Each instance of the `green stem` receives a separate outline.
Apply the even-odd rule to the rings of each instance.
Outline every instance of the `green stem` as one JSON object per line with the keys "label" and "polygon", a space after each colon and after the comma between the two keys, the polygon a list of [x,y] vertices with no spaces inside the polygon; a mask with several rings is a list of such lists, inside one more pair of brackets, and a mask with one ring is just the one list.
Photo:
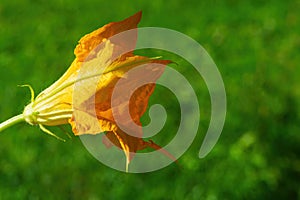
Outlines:
{"label": "green stem", "polygon": [[25,121],[23,114],[19,114],[19,115],[13,117],[5,121],[0,124],[0,132],[9,127],[20,122]]}

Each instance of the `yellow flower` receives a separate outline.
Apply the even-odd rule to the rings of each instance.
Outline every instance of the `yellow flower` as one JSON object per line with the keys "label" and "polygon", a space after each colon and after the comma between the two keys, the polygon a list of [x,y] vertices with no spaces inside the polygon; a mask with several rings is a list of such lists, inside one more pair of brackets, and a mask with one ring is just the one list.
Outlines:
{"label": "yellow flower", "polygon": [[[128,103],[131,120],[141,127],[131,133],[126,133],[119,127],[114,118],[112,104],[112,93],[117,82],[130,70],[142,64],[146,66],[145,73],[150,77],[152,82],[154,82],[163,74],[164,66],[170,62],[168,61],[134,55],[132,51],[116,57],[115,54],[122,50],[133,49],[136,41],[136,32],[132,32],[131,40],[125,41],[111,41],[111,37],[126,30],[135,29],[141,17],[141,11],[123,21],[110,23],[81,38],[74,51],[76,57],[72,64],[62,77],[49,87],[43,91],[35,98],[32,88],[29,85],[32,95],[32,100],[30,104],[25,107],[23,114],[11,119],[13,121],[20,121],[24,120],[31,125],[39,125],[43,131],[58,138],[58,137],[44,127],[46,126],[55,126],[70,123],[73,131],[75,135],[88,134],[97,134],[101,132],[106,132],[106,138],[104,142],[106,146],[115,145],[122,149],[126,156],[126,169],[135,152],[144,148],[149,147],[160,149],[160,147],[151,141],[147,142],[142,139],[142,132],[140,119],[146,110],[149,98],[155,87],[154,83],[150,83],[138,88],[133,94]],[[0,131],[9,126],[9,122],[5,122],[0,125]],[[97,124],[91,126],[90,117],[96,117]],[[87,92],[90,87],[96,88],[94,92]],[[120,103],[121,104],[116,106],[120,111],[124,105]],[[128,81],[128,84],[134,84],[135,79]],[[118,96],[120,102],[124,101],[123,97]],[[78,95],[74,100],[75,90]],[[79,90],[76,84],[80,85]],[[154,63],[159,65],[151,65]],[[76,107],[80,104],[80,108]],[[164,152],[172,158],[168,153]]]}

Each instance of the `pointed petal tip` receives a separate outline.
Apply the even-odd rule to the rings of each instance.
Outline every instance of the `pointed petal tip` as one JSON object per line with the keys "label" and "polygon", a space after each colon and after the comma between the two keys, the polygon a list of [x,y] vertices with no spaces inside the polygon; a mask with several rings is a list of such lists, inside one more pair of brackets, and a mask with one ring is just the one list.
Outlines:
{"label": "pointed petal tip", "polygon": [[177,163],[177,159],[169,152],[165,149],[155,143],[151,140],[147,141],[149,142],[145,142],[145,144],[146,146],[158,151],[160,151],[160,152],[168,157],[172,160]]}

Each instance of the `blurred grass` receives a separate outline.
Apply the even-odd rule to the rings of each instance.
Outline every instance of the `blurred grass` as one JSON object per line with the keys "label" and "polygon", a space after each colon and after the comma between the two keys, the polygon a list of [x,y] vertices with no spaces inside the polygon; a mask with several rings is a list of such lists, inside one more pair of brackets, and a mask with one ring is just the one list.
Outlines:
{"label": "blurred grass", "polygon": [[[74,0],[32,1],[14,1],[2,0],[0,4],[0,72],[1,89],[0,116],[1,121],[21,112],[30,99],[29,92],[25,89],[16,87],[17,85],[27,83],[32,85],[37,93],[55,81],[67,68],[74,58],[73,49],[81,36],[111,21],[118,21],[143,9],[143,18],[139,26],[158,26],[177,30],[194,38],[209,52],[219,68],[225,83],[228,101],[228,108],[226,122],[221,138],[211,153],[204,159],[198,159],[198,151],[209,122],[209,101],[207,92],[203,81],[198,82],[188,65],[180,61],[180,68],[196,85],[201,108],[202,123],[194,143],[179,161],[180,167],[173,164],[159,171],[145,174],[127,174],[116,171],[101,164],[87,152],[77,137],[65,143],[61,142],[42,133],[38,128],[23,124],[17,125],[1,133],[0,142],[0,199],[165,199],[300,199],[300,154],[299,101],[300,97],[299,76],[300,29],[299,2],[290,0],[286,1],[238,1],[234,0],[222,1],[158,1],[104,1],[94,0],[78,1]],[[159,87],[152,99],[152,103],[172,104],[176,100],[161,96]],[[169,121],[165,130],[174,130],[178,119],[176,112],[170,106]],[[167,131],[164,137],[169,138],[173,136]]]}

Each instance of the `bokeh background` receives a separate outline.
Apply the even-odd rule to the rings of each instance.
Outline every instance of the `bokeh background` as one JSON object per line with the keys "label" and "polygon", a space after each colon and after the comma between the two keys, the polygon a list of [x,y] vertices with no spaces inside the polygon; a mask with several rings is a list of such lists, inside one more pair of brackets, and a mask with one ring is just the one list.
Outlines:
{"label": "bokeh background", "polygon": [[[217,144],[211,153],[203,159],[198,158],[199,149],[208,126],[210,114],[210,103],[207,89],[201,77],[195,76],[191,66],[182,59],[170,55],[178,64],[177,68],[190,80],[198,96],[201,109],[201,122],[197,137],[191,146],[178,162],[158,171],[144,174],[128,174],[114,170],[103,165],[88,153],[77,136],[64,143],[43,133],[38,128],[22,123],[1,132],[0,139],[0,199],[238,199],[300,199],[300,89],[299,85],[300,19],[300,2],[291,0],[281,1],[239,1],[235,0],[221,1],[162,1],[158,0],[146,1],[60,0],[43,1],[15,0],[0,0],[0,117],[1,121],[21,112],[30,99],[29,91],[16,85],[30,83],[37,93],[41,91],[57,79],[68,67],[74,58],[73,50],[80,37],[111,21],[119,21],[142,9],[143,16],[140,26],[157,26],[177,30],[197,40],[208,52],[216,63],[223,77],[227,93],[228,107],[225,127]],[[154,139],[158,144],[164,144],[171,140],[179,122],[178,103],[172,94],[162,87],[158,87],[150,102],[164,104],[168,112],[168,120],[166,126]],[[59,135],[65,137],[59,128],[50,128]],[[142,121],[149,121],[146,115]]]}

